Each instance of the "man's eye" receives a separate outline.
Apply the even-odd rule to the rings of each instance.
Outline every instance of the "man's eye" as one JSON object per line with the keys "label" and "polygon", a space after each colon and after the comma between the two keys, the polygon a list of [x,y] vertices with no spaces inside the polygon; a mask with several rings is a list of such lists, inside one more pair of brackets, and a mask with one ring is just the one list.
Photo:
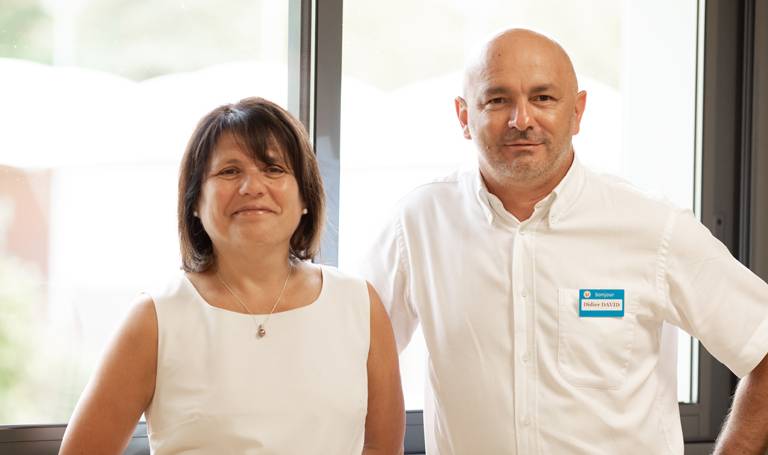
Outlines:
{"label": "man's eye", "polygon": [[499,97],[495,98],[489,99],[487,103],[490,104],[501,104],[505,102],[505,99],[501,97]]}
{"label": "man's eye", "polygon": [[545,102],[555,100],[549,95],[538,95],[534,97],[534,101]]}

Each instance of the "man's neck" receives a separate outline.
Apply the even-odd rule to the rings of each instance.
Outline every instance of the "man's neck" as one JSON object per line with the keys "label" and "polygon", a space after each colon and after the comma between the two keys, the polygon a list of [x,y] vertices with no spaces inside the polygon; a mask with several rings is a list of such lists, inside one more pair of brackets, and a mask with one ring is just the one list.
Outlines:
{"label": "man's neck", "polygon": [[481,174],[489,192],[498,197],[506,210],[521,222],[530,218],[534,212],[536,204],[545,198],[553,191],[566,175],[573,162],[573,154],[570,159],[566,160],[565,165],[559,167],[557,172],[546,176],[542,180],[531,182],[520,182],[505,180],[496,180],[490,176],[486,176],[481,169]]}
{"label": "man's neck", "polygon": [[535,209],[536,204],[545,198],[554,188],[554,186],[538,187],[534,188],[513,186],[506,185],[493,188],[494,185],[490,184],[486,181],[490,192],[498,197],[501,201],[505,209],[521,222],[526,220],[531,217]]}

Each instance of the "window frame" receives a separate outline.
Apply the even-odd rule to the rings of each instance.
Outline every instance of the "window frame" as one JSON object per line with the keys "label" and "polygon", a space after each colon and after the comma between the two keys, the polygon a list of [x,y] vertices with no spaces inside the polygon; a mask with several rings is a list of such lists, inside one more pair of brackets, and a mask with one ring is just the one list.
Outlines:
{"label": "window frame", "polygon": [[[705,16],[704,77],[701,130],[700,191],[700,219],[737,259],[764,279],[768,279],[768,249],[759,239],[768,227],[768,213],[764,203],[768,198],[768,184],[756,177],[768,171],[768,110],[765,106],[768,101],[768,60],[765,56],[768,51],[768,6],[755,0],[707,0]],[[691,453],[709,453],[727,414],[738,379],[702,347],[699,359],[699,399],[697,403],[679,405],[686,443],[691,443]]]}
{"label": "window frame", "polygon": [[[707,0],[704,14],[704,32],[703,63],[700,56],[698,64],[703,64],[703,87],[699,92],[702,99],[697,105],[701,112],[697,136],[700,140],[699,155],[696,160],[698,171],[695,178],[698,189],[697,212],[702,223],[740,260],[739,215],[740,188],[737,156],[733,153],[723,153],[739,143],[740,121],[739,111],[742,95],[740,91],[742,74],[730,69],[742,67],[741,39],[743,20],[740,15],[744,3],[718,0]],[[707,448],[714,442],[729,408],[735,377],[700,345],[699,352],[699,395],[696,403],[680,404],[680,414],[686,443],[707,443]]]}

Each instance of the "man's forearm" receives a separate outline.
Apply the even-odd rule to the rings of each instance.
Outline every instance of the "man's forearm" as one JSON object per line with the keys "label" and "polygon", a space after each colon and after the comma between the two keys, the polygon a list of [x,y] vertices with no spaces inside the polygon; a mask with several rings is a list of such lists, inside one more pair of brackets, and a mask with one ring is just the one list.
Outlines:
{"label": "man's forearm", "polygon": [[766,356],[754,370],[740,381],[737,388],[731,412],[716,444],[715,455],[763,455],[768,447],[768,356]]}

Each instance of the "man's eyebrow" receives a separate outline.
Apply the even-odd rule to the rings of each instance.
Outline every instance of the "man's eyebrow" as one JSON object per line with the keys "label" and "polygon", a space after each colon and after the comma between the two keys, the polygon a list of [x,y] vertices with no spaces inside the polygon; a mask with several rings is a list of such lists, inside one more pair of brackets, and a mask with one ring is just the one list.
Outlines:
{"label": "man's eyebrow", "polygon": [[480,91],[484,98],[485,97],[496,95],[502,95],[510,93],[510,91],[506,88],[502,86],[492,86]]}
{"label": "man's eyebrow", "polygon": [[[496,95],[508,95],[511,91],[507,88],[503,86],[491,86],[481,91],[482,97],[488,97]],[[529,93],[534,94],[539,94],[549,92],[556,91],[557,87],[556,85],[549,83],[544,83],[542,84],[536,85],[531,88]]]}
{"label": "man's eyebrow", "polygon": [[541,84],[533,87],[530,91],[530,93],[535,94],[554,91],[556,88],[556,86],[552,84]]}

